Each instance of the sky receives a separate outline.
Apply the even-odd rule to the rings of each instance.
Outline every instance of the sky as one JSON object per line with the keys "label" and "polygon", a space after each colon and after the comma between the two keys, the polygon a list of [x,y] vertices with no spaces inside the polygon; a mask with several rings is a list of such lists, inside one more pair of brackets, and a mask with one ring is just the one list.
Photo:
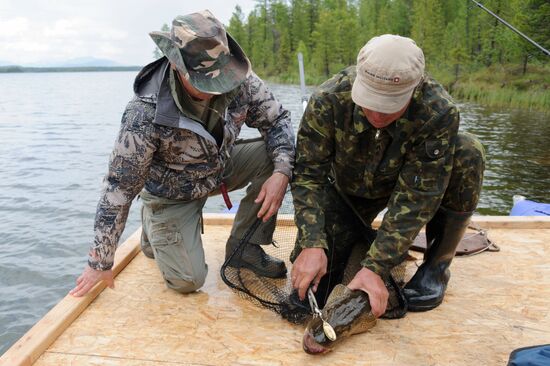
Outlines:
{"label": "sky", "polygon": [[160,29],[164,23],[170,24],[175,16],[208,9],[223,23],[227,25],[236,5],[240,5],[246,15],[254,8],[255,0],[160,0],[154,1],[130,0],[0,0],[0,64],[6,62],[21,65],[54,63],[81,57],[91,57],[111,60],[123,65],[144,65],[152,61],[155,45],[147,33]]}

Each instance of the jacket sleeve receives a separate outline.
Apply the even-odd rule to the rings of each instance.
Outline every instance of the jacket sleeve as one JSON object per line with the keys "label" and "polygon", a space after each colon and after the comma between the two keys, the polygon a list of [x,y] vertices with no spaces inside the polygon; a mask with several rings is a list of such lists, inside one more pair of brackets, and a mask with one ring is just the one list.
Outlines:
{"label": "jacket sleeve", "polygon": [[296,163],[292,185],[293,198],[295,210],[295,219],[298,231],[297,247],[304,248],[320,247],[328,249],[327,239],[325,229],[325,211],[324,202],[327,202],[327,196],[330,185],[328,179],[334,155],[334,129],[332,104],[324,99],[321,94],[314,94],[310,99],[301,121],[298,133]]}
{"label": "jacket sleeve", "polygon": [[268,152],[274,164],[274,172],[279,172],[284,174],[291,178],[295,155],[295,149],[294,142],[295,138],[289,111],[283,108],[281,104],[274,96],[264,82],[253,73],[251,73],[246,82],[246,92],[248,107],[245,123],[250,127],[257,128],[266,143]]}
{"label": "jacket sleeve", "polygon": [[107,270],[112,268],[113,264],[115,251],[120,237],[124,229],[131,202],[144,186],[152,160],[153,154],[157,148],[158,140],[154,131],[155,126],[151,123],[145,123],[145,115],[149,106],[135,99],[128,104],[123,116],[120,130],[110,157],[108,172],[104,179],[102,192],[97,208],[94,227],[95,235],[94,241],[90,248],[88,262],[90,267],[97,270]]}
{"label": "jacket sleeve", "polygon": [[459,122],[459,112],[454,106],[442,114],[437,115],[428,120],[412,142],[412,147],[406,155],[405,160],[400,172],[397,183],[388,203],[388,210],[384,216],[376,238],[362,263],[363,266],[381,275],[385,275],[396,265],[402,262],[406,258],[409,247],[423,226],[432,218],[442,199],[448,184],[451,174],[453,157]]}

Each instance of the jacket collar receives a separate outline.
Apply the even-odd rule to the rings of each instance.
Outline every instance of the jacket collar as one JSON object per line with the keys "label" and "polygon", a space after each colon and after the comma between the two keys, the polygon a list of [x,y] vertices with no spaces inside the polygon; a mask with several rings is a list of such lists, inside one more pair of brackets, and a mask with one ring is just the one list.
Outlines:
{"label": "jacket collar", "polygon": [[168,81],[169,63],[165,56],[145,66],[137,75],[134,84],[134,94],[143,101],[156,104],[156,108],[155,117],[153,123],[171,127],[180,127],[180,113],[174,101],[170,91],[170,87]]}
{"label": "jacket collar", "polygon": [[[354,105],[353,115],[352,134],[360,134],[377,128],[372,126],[366,117],[361,107],[355,104]],[[395,133],[396,127],[395,121],[389,125],[379,130],[384,131],[389,133],[393,139]],[[407,119],[408,117],[410,106],[406,111],[401,119]]]}

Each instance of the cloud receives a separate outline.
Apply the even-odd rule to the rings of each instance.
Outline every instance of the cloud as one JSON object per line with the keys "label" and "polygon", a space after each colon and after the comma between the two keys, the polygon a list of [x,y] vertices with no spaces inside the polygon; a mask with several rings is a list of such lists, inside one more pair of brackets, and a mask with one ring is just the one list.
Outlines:
{"label": "cloud", "polygon": [[59,19],[52,23],[41,22],[24,17],[17,17],[0,22],[0,56],[16,63],[25,64],[41,62],[60,61],[85,55],[92,55],[99,58],[112,58],[123,53],[120,47],[128,37],[127,32],[91,19],[78,17]]}
{"label": "cloud", "polygon": [[144,65],[153,60],[153,51],[156,47],[148,35],[151,30],[159,30],[164,23],[170,23],[175,16],[209,8],[223,23],[227,24],[236,4],[240,4],[246,14],[256,5],[255,0],[203,0],[196,2],[177,0],[166,0],[155,2],[144,0],[59,0],[47,2],[42,0],[0,0],[0,59],[19,64],[48,63],[57,62],[71,58],[88,57],[107,58],[119,63],[129,65]]}
{"label": "cloud", "polygon": [[0,38],[8,38],[17,37],[21,34],[29,31],[31,23],[29,19],[22,17],[17,17],[12,19],[4,20],[0,23]]}
{"label": "cloud", "polygon": [[44,36],[51,39],[59,40],[63,40],[79,38],[95,39],[119,41],[125,39],[127,36],[127,32],[119,30],[97,23],[91,19],[81,18],[74,18],[70,19],[62,19],[57,21],[51,26],[46,26],[44,30]]}

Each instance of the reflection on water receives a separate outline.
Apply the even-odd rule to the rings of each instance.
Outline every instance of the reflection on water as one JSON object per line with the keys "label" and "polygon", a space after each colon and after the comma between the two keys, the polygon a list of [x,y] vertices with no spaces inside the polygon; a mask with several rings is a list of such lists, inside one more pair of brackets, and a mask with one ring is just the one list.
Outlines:
{"label": "reflection on water", "polygon": [[[0,238],[0,355],[65,295],[84,266],[88,247],[93,237],[93,220],[102,180],[124,107],[131,96],[134,72],[103,73],[0,74]],[[507,214],[512,204],[512,195],[521,194],[533,200],[550,202],[549,180],[550,154],[550,119],[548,115],[525,111],[494,111],[471,105],[462,105],[462,129],[478,135],[486,147],[488,160],[483,193],[478,211],[482,214]],[[273,92],[291,112],[296,128],[301,115],[300,92],[297,86],[272,85]],[[132,208],[123,240],[139,226],[138,204]],[[224,207],[222,199],[214,198],[207,201],[206,212],[221,212]],[[231,193],[232,202],[238,201],[243,193]],[[257,136],[257,131],[242,131],[248,137]]]}
{"label": "reflection on water", "polygon": [[512,195],[519,194],[525,196],[531,200],[543,202],[550,202],[550,115],[546,114],[517,110],[503,112],[471,105],[461,105],[461,129],[473,133],[479,137],[487,151],[487,163],[481,200],[478,209],[479,214],[492,215],[507,215],[512,205]]}

